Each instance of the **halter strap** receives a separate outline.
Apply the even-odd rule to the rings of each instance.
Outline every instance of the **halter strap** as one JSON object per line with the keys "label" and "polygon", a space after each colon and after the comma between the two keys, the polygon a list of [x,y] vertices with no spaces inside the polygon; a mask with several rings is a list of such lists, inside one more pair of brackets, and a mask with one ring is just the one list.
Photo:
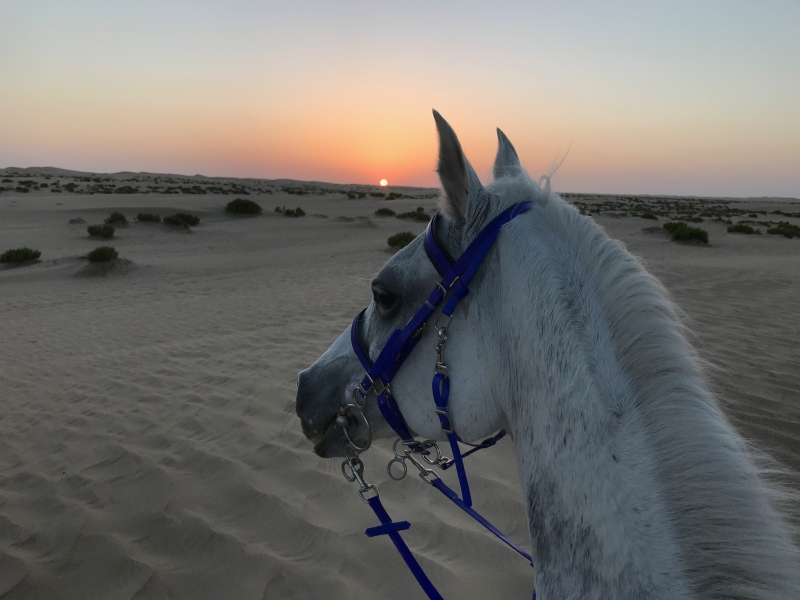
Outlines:
{"label": "halter strap", "polygon": [[359,337],[358,324],[362,319],[364,310],[356,316],[351,326],[351,344],[355,353],[367,373],[359,386],[365,396],[373,389],[378,395],[378,405],[384,417],[395,432],[406,442],[411,442],[413,437],[391,393],[390,383],[423,334],[423,326],[449,293],[449,298],[442,309],[443,314],[451,316],[460,300],[469,293],[468,284],[501,232],[503,226],[519,215],[531,209],[533,202],[527,201],[509,207],[492,220],[477,236],[454,264],[440,245],[435,235],[435,227],[441,213],[436,214],[428,224],[424,239],[426,252],[442,278],[423,305],[402,329],[394,331],[374,362],[370,358]]}
{"label": "halter strap", "polygon": [[[359,339],[358,326],[364,315],[364,309],[356,316],[351,326],[351,344],[366,373],[357,390],[365,399],[374,391],[377,396],[377,404],[384,418],[413,453],[428,453],[424,446],[415,439],[407,424],[391,391],[390,383],[423,335],[425,324],[442,303],[441,314],[451,318],[461,299],[469,293],[468,285],[499,235],[504,225],[516,217],[532,208],[532,201],[513,205],[492,220],[470,244],[458,260],[453,261],[436,239],[435,230],[441,213],[434,214],[425,231],[424,244],[427,255],[442,278],[423,305],[403,328],[394,331],[374,362]],[[467,444],[473,448],[462,454],[458,443],[463,443],[455,431],[448,410],[450,383],[444,363],[437,363],[437,369],[432,382],[432,391],[437,413],[452,450],[453,458],[440,466],[443,470],[455,465],[461,489],[461,498],[438,477],[427,481],[459,507],[532,564],[531,556],[523,550],[472,508],[472,501],[463,460],[467,456],[481,449],[491,447],[507,433],[502,431],[478,444]],[[379,496],[366,500],[382,524],[366,530],[367,536],[388,535],[422,588],[431,600],[442,600],[441,596],[423,571],[398,532],[410,528],[409,522],[393,522],[380,501]],[[443,331],[446,337],[446,327],[439,330],[440,341],[437,351],[443,348]]]}

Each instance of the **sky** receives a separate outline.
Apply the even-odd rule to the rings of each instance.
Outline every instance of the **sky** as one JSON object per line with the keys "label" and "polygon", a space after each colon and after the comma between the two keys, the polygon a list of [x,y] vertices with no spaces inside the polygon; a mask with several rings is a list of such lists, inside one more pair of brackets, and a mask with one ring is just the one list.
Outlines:
{"label": "sky", "polygon": [[535,177],[548,173],[567,155],[553,179],[554,190],[568,192],[800,197],[800,1],[551,2],[381,1],[85,1],[0,0],[0,167],[52,166],[97,172],[140,171],[357,183],[436,186],[437,139],[431,108],[437,109],[453,126],[474,169],[488,182],[500,127],[516,147],[524,167]]}

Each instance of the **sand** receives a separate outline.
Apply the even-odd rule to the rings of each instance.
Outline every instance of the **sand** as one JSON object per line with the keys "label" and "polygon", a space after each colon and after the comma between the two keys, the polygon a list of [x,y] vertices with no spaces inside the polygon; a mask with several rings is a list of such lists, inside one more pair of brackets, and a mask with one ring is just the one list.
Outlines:
{"label": "sand", "polygon": [[[324,599],[424,598],[387,539],[367,539],[362,532],[377,521],[340,474],[338,461],[316,458],[292,411],[296,372],[312,363],[370,299],[369,279],[390,256],[385,239],[398,231],[422,232],[425,223],[373,216],[377,207],[400,211],[436,206],[431,190],[399,190],[415,199],[348,198],[342,190],[376,191],[370,187],[198,178],[124,174],[109,177],[115,186],[131,185],[144,189],[160,177],[161,192],[144,194],[93,193],[50,192],[53,182],[70,183],[73,173],[33,170],[30,180],[51,185],[28,193],[0,192],[0,250],[26,245],[42,250],[41,263],[0,270],[0,596],[4,599]],[[661,234],[641,231],[657,222],[599,214],[597,220],[645,261],[687,313],[703,357],[711,363],[710,377],[733,423],[757,445],[800,473],[800,240],[773,236],[728,235],[721,223],[704,224],[712,239],[708,247],[681,245]],[[390,446],[387,440],[365,454],[366,469],[394,518],[413,522],[405,538],[445,597],[530,599],[533,570],[416,478],[394,483],[384,474]],[[476,506],[516,541],[526,543],[527,531],[512,442],[469,459]],[[84,224],[69,224],[70,218],[100,223],[114,209],[132,218],[137,212],[192,212],[202,219],[189,233],[158,224],[130,223],[107,242],[89,239]],[[236,194],[164,194],[167,185],[246,189],[266,210],[253,218],[228,216],[222,208]],[[93,272],[81,256],[105,243],[115,246],[126,263]],[[302,206],[308,216],[289,219],[273,209]],[[800,204],[771,203],[788,211],[800,211]],[[303,196],[280,190],[305,185]]]}

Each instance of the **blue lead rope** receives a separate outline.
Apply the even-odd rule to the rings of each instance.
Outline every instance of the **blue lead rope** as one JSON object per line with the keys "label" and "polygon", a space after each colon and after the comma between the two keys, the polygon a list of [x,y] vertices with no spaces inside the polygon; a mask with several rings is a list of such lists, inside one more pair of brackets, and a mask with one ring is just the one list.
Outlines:
{"label": "blue lead rope", "polygon": [[[402,558],[417,581],[430,600],[444,600],[426,574],[401,536],[399,532],[410,528],[411,524],[407,521],[393,522],[380,500],[379,496],[368,498],[367,502],[381,522],[380,526],[368,528],[364,533],[369,537],[388,535]],[[486,528],[498,538],[523,557],[532,565],[532,557],[501,532],[479,513],[464,503],[452,489],[447,486],[441,478],[435,477],[430,483],[455,504]],[[534,589],[532,600],[536,600],[536,593]]]}
{"label": "blue lead rope", "polygon": [[370,528],[365,532],[368,537],[373,537],[387,534],[395,546],[411,572],[427,595],[432,600],[444,600],[423,570],[398,532],[407,529],[411,526],[408,521],[393,522],[381,502],[379,496],[368,498],[367,502],[383,525]]}

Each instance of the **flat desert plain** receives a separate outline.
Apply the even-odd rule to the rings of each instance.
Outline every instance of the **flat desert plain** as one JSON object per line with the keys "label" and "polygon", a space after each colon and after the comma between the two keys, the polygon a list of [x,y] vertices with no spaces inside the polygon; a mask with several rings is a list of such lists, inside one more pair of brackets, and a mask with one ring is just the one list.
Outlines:
{"label": "flat desert plain", "polygon": [[[43,252],[38,263],[0,269],[0,596],[5,600],[40,599],[407,599],[424,597],[387,538],[367,539],[363,531],[377,522],[340,473],[338,461],[316,458],[293,413],[296,374],[317,358],[371,298],[369,281],[391,254],[386,237],[401,231],[422,232],[425,222],[375,216],[377,208],[435,210],[436,190],[389,188],[403,197],[388,200],[370,186],[132,174],[79,174],[51,169],[6,169],[0,177],[0,251],[27,245]],[[567,196],[634,252],[663,282],[685,312],[712,383],[729,418],[746,437],[794,472],[788,484],[800,489],[800,238],[727,233],[726,223],[704,219],[709,246],[673,243],[658,221],[635,216],[612,198]],[[365,453],[366,475],[377,484],[393,518],[414,523],[403,535],[445,597],[529,599],[535,576],[529,566],[414,476],[398,484],[385,475],[391,444],[387,439]],[[526,545],[527,531],[512,442],[469,458],[476,507],[515,540]],[[800,205],[785,201],[694,200],[698,206],[722,205],[766,212],[757,219],[779,219],[770,212],[798,213]],[[138,212],[197,214],[201,222],[190,229],[133,221]],[[102,222],[114,210],[128,218],[109,241],[89,238],[86,225]],[[83,255],[102,244],[114,245],[122,259],[113,268],[89,266]],[[227,214],[222,207],[237,196],[257,201],[265,212],[252,218]],[[274,209],[302,207],[307,216],[291,218]]]}

